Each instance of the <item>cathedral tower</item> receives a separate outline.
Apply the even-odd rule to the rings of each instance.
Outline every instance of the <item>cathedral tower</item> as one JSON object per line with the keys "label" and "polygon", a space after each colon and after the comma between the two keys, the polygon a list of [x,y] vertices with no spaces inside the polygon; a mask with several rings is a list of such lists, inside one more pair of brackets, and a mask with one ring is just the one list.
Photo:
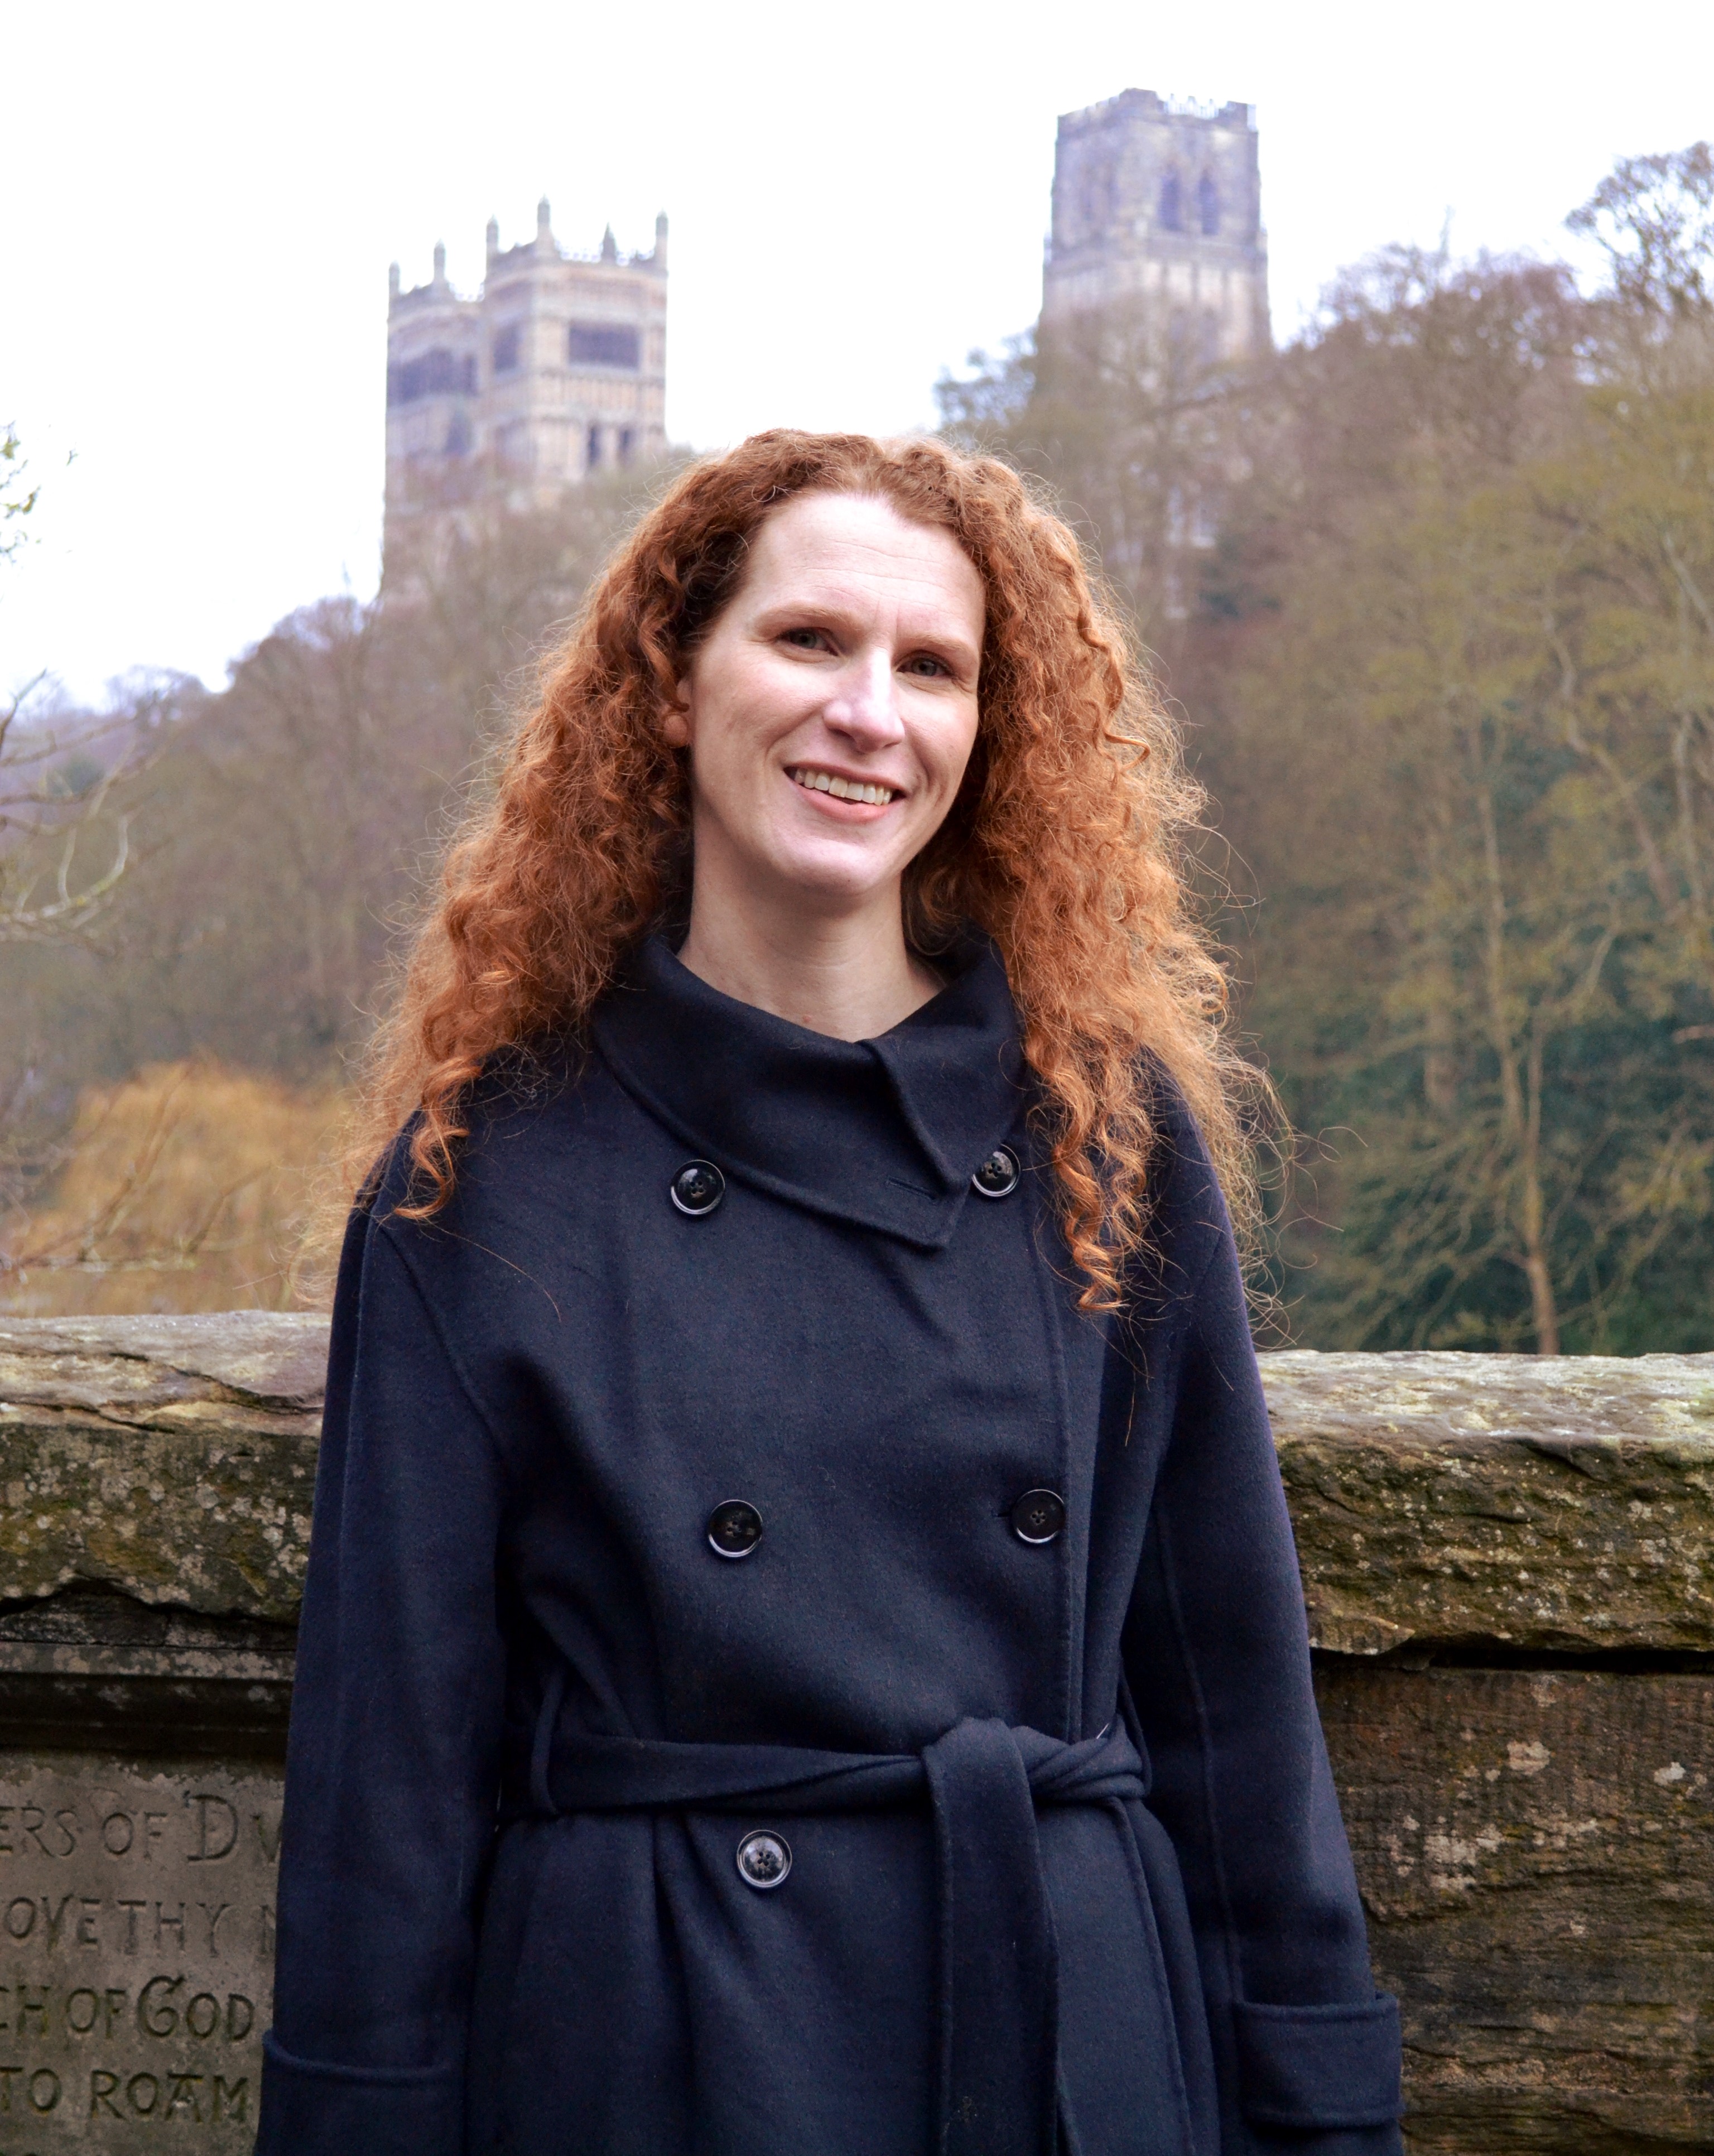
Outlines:
{"label": "cathedral tower", "polygon": [[1260,218],[1258,140],[1252,107],[1232,102],[1217,110],[1167,103],[1152,91],[1132,89],[1093,106],[1060,116],[1057,136],[1051,233],[1044,271],[1043,324],[1047,329],[1080,312],[1126,304],[1137,305],[1162,336],[1183,341],[1196,358],[1210,364],[1241,360],[1268,347],[1265,238]]}
{"label": "cathedral tower", "polygon": [[596,254],[572,254],[554,239],[547,200],[541,200],[533,239],[502,250],[497,221],[488,224],[485,279],[476,298],[460,296],[446,280],[444,247],[437,246],[429,284],[402,291],[396,264],[391,273],[387,346],[386,514],[389,534],[421,511],[465,501],[498,501],[516,508],[544,506],[593,471],[646,461],[663,454],[668,220],[659,216],[650,254],[621,255],[609,228]]}

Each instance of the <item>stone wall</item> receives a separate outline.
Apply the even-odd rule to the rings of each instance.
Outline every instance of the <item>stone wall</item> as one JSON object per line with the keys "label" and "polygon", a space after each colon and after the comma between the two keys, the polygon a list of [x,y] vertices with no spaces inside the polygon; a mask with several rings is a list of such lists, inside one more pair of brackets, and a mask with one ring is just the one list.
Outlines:
{"label": "stone wall", "polygon": [[[1378,1970],[1404,2000],[1412,2148],[1457,2156],[1530,2151],[1632,2156],[1714,2145],[1714,1357],[1627,1360],[1284,1354],[1263,1363],[1302,1561],[1326,1727],[1368,1902]],[[0,1322],[0,2156],[168,2148],[238,2156],[253,2136],[269,1967],[292,1628],[307,1548],[325,1327],[319,1318],[247,1315],[174,1320]]]}
{"label": "stone wall", "polygon": [[194,2156],[241,2156],[254,2138],[261,2032],[269,2021],[275,1873],[296,1608],[307,1551],[326,1329],[321,1319],[246,1316],[171,1320],[0,1322],[0,2156],[52,2156],[74,2150],[140,2156],[157,2147]]}
{"label": "stone wall", "polygon": [[1455,2156],[1531,2151],[1631,2156],[1714,2147],[1714,1355],[1619,1359],[1286,1353],[1263,1359],[1318,1653],[1321,1710],[1370,1915],[1376,1967],[1404,2003],[1413,2147]]}

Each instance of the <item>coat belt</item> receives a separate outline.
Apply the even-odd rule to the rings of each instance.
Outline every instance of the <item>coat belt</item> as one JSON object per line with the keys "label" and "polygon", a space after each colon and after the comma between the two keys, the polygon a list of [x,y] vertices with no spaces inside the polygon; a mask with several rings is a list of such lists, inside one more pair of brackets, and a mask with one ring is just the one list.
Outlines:
{"label": "coat belt", "polygon": [[890,1808],[928,1799],[935,1825],[939,1892],[939,2156],[1057,2156],[1060,2143],[1058,1953],[1035,1820],[1039,1806],[1140,1801],[1145,1794],[1141,1758],[1120,1721],[1096,1738],[1070,1744],[998,1719],[963,1719],[917,1754],[856,1753],[770,1745],[592,1737],[562,1725],[563,1672],[550,1681],[526,1760],[521,1742],[510,1758],[502,1817],[557,1817],[580,1812],[680,1808],[802,1815]]}

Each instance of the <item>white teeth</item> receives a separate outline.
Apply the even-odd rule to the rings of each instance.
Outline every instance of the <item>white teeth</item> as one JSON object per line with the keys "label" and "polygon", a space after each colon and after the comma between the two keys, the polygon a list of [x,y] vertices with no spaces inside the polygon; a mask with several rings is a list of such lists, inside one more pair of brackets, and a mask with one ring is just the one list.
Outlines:
{"label": "white teeth", "polygon": [[853,800],[872,805],[886,804],[895,797],[895,789],[880,784],[852,781],[821,771],[801,768],[788,774],[805,789],[824,792],[839,798]]}

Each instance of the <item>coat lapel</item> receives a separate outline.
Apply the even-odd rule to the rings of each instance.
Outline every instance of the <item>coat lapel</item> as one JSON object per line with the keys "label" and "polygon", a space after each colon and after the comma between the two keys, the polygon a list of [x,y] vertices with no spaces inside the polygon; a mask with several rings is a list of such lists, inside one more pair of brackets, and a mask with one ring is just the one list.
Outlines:
{"label": "coat lapel", "polygon": [[926,1250],[944,1248],[955,1229],[976,1168],[1015,1127],[1029,1096],[1014,1009],[998,957],[986,939],[970,937],[950,957],[950,984],[904,1023],[878,1040],[849,1043],[822,1035],[721,994],[687,970],[660,937],[649,938],[593,1018],[595,1047],[626,1092],[692,1152],[742,1182],[819,1214],[896,1237]]}

